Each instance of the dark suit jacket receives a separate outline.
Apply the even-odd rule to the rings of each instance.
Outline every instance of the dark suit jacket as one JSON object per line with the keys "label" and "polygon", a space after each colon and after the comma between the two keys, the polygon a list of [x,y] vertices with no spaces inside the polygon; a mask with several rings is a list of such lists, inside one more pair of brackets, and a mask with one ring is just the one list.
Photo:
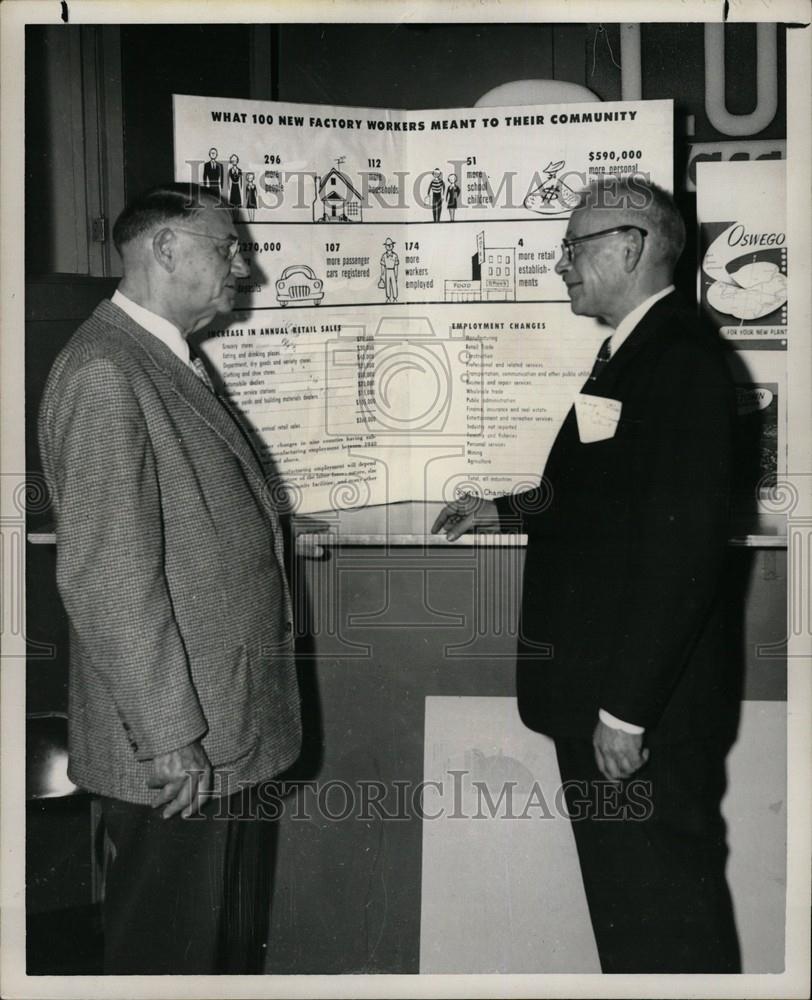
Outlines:
{"label": "dark suit jacket", "polygon": [[74,783],[98,793],[146,805],[156,794],[146,787],[150,759],[200,738],[213,764],[231,769],[234,781],[256,781],[276,775],[297,757],[300,745],[300,712],[294,665],[291,603],[283,569],[282,538],[273,498],[257,458],[234,419],[195,373],[158,340],[105,299],[62,351],[50,372],[40,411],[41,452],[56,515],[58,587],[70,621],[69,772]]}
{"label": "dark suit jacket", "polygon": [[497,501],[502,519],[517,518],[528,535],[517,681],[519,711],[528,726],[556,737],[591,737],[601,707],[621,719],[647,727],[649,742],[682,740],[703,733],[712,734],[730,708],[732,692],[726,678],[719,593],[725,553],[734,409],[733,387],[720,346],[673,293],[654,304],[595,381],[581,391],[622,401],[622,412],[615,435],[609,440],[585,444],[579,439],[574,407],[565,419],[547,461],[541,488]]}
{"label": "dark suit jacket", "polygon": [[204,165],[203,172],[203,179],[204,185],[208,188],[214,189],[219,192],[223,185],[224,173],[223,164],[217,161],[208,160]]}

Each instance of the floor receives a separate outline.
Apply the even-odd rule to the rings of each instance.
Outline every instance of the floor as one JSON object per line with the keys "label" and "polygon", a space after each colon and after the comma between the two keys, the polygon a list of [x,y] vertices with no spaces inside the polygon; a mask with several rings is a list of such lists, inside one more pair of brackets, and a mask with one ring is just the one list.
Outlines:
{"label": "floor", "polygon": [[[569,823],[556,807],[556,791],[560,781],[552,741],[526,729],[518,718],[514,699],[495,697],[431,697],[426,699],[425,780],[438,783],[427,788],[424,811],[443,816],[424,820],[420,973],[513,973],[598,972],[599,968]],[[781,701],[746,701],[743,706],[739,738],[728,759],[728,792],[723,803],[730,850],[728,877],[734,901],[745,972],[777,972],[783,969],[784,935],[786,800],[786,703]],[[513,801],[499,800],[500,791],[512,782]]]}

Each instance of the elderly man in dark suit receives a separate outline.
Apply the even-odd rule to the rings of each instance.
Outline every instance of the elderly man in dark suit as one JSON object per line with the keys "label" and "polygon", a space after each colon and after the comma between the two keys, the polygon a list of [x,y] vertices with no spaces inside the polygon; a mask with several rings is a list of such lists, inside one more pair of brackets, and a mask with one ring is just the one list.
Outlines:
{"label": "elderly man in dark suit", "polygon": [[566,284],[574,314],[595,317],[610,328],[591,374],[559,431],[537,490],[473,506],[459,502],[443,510],[434,526],[453,540],[470,527],[493,531],[510,520],[528,534],[517,686],[518,706],[525,724],[554,738],[603,972],[738,972],[738,945],[725,873],[725,832],[719,806],[725,784],[724,761],[736,691],[727,681],[719,602],[725,551],[734,411],[732,384],[718,344],[705,332],[674,290],[671,277],[685,241],[685,226],[671,198],[657,186],[638,178],[599,181],[586,190],[571,217],[556,270]]}
{"label": "elderly man in dark suit", "polygon": [[192,185],[169,185],[149,192],[129,205],[115,223],[114,237],[125,275],[112,299],[103,301],[58,356],[49,377],[40,412],[41,451],[56,518],[58,586],[70,623],[69,774],[75,783],[102,797],[104,822],[115,851],[105,897],[105,971],[111,973],[259,972],[266,931],[273,827],[258,810],[256,785],[286,769],[300,753],[299,699],[294,665],[291,604],[283,564],[283,539],[266,476],[236,413],[218,396],[190,352],[187,337],[233,306],[237,280],[248,275],[229,212],[212,193]]}

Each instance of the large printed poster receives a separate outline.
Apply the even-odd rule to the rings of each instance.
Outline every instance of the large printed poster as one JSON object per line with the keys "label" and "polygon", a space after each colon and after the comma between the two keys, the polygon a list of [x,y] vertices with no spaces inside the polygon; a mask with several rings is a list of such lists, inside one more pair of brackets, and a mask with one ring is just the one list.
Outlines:
{"label": "large printed poster", "polygon": [[787,423],[786,377],[786,352],[788,333],[787,284],[791,253],[786,240],[786,161],[700,163],[697,171],[697,210],[700,240],[699,294],[703,313],[734,350],[729,359],[737,386],[738,430],[736,472],[736,506],[740,511],[758,513],[764,494],[775,486],[777,477],[786,473]]}
{"label": "large printed poster", "polygon": [[700,300],[705,311],[722,335],[738,349],[785,349],[787,336],[788,254],[786,235],[786,160],[704,163],[699,165],[697,187],[697,213],[700,225]]}
{"label": "large printed poster", "polygon": [[573,316],[563,283],[553,269],[577,192],[599,174],[643,174],[672,189],[672,102],[660,101],[407,112],[174,96],[175,178],[195,181],[217,191],[236,211],[242,251],[252,274],[240,284],[231,324],[215,331],[203,347],[262,444],[273,456],[293,507],[301,512],[409,500],[448,500],[467,491],[490,497],[537,483],[556,430],[589,371],[602,331],[594,321]]}

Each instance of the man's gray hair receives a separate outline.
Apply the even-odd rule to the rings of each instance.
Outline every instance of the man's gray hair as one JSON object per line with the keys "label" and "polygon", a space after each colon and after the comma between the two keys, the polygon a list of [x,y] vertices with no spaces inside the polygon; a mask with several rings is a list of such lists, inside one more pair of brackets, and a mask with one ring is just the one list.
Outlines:
{"label": "man's gray hair", "polygon": [[642,175],[600,177],[593,181],[579,195],[578,209],[610,210],[617,213],[616,225],[629,224],[639,226],[647,231],[646,242],[650,246],[655,263],[663,262],[673,270],[684,248],[686,237],[685,223],[671,195],[661,187]]}
{"label": "man's gray hair", "polygon": [[116,220],[113,230],[113,240],[118,253],[130,242],[160,225],[191,218],[205,208],[218,207],[230,210],[217,193],[193,183],[170,183],[148,190],[131,201]]}

